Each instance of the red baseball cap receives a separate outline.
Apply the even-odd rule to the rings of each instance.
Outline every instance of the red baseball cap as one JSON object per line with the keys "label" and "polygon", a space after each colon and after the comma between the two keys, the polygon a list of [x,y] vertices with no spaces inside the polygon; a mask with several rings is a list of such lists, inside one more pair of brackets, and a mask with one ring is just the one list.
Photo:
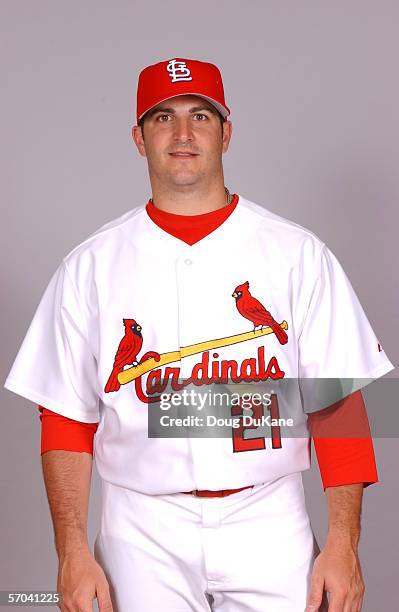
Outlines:
{"label": "red baseball cap", "polygon": [[178,95],[198,95],[214,105],[225,119],[231,113],[225,102],[224,91],[221,74],[216,65],[198,60],[175,58],[151,65],[143,69],[139,75],[137,91],[137,123],[146,112],[161,102]]}

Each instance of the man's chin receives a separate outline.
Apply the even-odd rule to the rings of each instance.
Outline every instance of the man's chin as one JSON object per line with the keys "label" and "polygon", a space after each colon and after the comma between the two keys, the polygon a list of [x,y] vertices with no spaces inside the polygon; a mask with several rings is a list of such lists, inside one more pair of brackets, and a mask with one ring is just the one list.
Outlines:
{"label": "man's chin", "polygon": [[178,187],[182,187],[186,186],[188,187],[197,183],[198,183],[199,179],[198,175],[194,174],[189,174],[185,173],[187,174],[173,175],[171,178],[171,182],[174,186]]}

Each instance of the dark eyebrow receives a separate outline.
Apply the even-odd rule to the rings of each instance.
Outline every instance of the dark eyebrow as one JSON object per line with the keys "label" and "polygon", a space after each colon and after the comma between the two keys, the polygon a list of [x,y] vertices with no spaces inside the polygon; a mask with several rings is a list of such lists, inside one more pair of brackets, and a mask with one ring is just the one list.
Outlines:
{"label": "dark eyebrow", "polygon": [[[147,112],[147,116],[148,118],[159,112],[163,112],[173,114],[175,114],[175,109],[161,106],[157,106]],[[218,113],[216,109],[210,105],[209,106],[201,105],[202,106],[197,106],[189,109],[189,113],[196,113],[202,111],[208,111],[214,114]]]}

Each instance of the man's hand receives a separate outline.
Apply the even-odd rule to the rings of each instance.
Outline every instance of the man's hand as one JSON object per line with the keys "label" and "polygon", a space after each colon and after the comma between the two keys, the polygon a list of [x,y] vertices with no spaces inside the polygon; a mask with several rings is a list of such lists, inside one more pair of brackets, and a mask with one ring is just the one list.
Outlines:
{"label": "man's hand", "polygon": [[92,556],[89,550],[79,550],[68,554],[60,558],[58,577],[57,589],[61,596],[61,603],[60,608],[61,612],[92,612],[93,608],[93,600],[97,597],[99,612],[111,612],[113,611],[109,590],[108,582],[102,569]]}
{"label": "man's hand", "polygon": [[316,612],[321,604],[324,589],[330,596],[328,612],[361,612],[363,598],[365,589],[359,560],[357,552],[351,545],[329,541],[314,562],[311,583],[311,587],[306,612]]}

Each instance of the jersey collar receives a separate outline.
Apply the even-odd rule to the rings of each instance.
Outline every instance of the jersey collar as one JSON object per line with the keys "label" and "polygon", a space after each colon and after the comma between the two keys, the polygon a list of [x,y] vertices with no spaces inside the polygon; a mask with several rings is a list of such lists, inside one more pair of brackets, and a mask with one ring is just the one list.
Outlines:
{"label": "jersey collar", "polygon": [[258,227],[258,217],[246,205],[246,199],[237,193],[238,202],[234,210],[222,224],[206,236],[194,244],[190,245],[170,234],[154,223],[143,206],[141,211],[131,219],[124,229],[128,237],[135,247],[156,255],[176,257],[189,255],[217,256],[220,249],[235,250],[238,244],[246,240]]}

